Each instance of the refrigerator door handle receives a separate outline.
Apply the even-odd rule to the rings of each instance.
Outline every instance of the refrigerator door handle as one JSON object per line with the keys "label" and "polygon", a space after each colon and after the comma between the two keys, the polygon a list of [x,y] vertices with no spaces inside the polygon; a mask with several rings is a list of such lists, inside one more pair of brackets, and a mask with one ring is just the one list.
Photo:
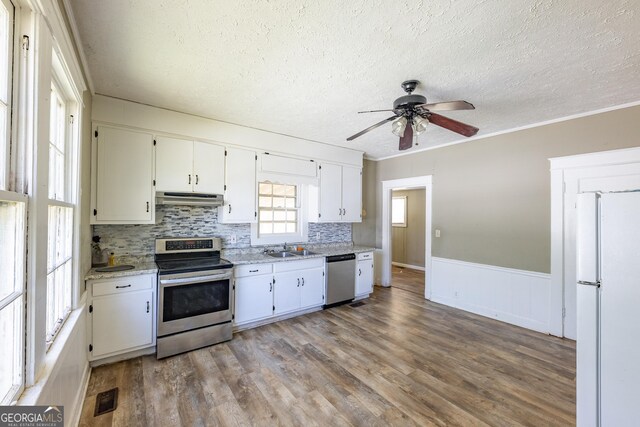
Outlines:
{"label": "refrigerator door handle", "polygon": [[599,265],[600,261],[599,246],[599,234],[600,230],[599,209],[599,201],[600,195],[596,193],[579,193],[577,199],[576,232],[577,277],[577,282],[594,283],[600,282],[600,272]]}

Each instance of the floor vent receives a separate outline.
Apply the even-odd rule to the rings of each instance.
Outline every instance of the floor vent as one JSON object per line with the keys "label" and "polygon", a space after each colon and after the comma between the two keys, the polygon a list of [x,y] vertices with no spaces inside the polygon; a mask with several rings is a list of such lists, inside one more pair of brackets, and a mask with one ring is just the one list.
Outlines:
{"label": "floor vent", "polygon": [[365,303],[361,301],[360,301],[358,302],[357,302],[350,304],[350,307],[356,308],[361,306],[365,305]]}
{"label": "floor vent", "polygon": [[96,398],[96,402],[94,414],[94,417],[110,412],[114,411],[117,407],[118,393],[118,387],[99,393]]}

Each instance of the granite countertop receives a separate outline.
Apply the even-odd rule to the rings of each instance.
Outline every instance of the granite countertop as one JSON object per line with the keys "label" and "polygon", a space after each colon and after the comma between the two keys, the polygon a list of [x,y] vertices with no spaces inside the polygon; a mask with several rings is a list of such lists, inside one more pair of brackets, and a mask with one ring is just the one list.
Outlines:
{"label": "granite countertop", "polygon": [[126,262],[118,263],[115,265],[129,264],[134,265],[134,269],[122,271],[104,272],[97,272],[95,267],[93,268],[85,275],[84,280],[110,279],[114,278],[146,274],[156,274],[158,270],[157,265],[152,261],[143,261],[141,262]]}
{"label": "granite countertop", "polygon": [[231,262],[235,265],[267,263],[294,261],[315,258],[322,258],[327,256],[340,255],[350,253],[355,253],[372,252],[376,248],[359,246],[343,245],[345,246],[336,246],[317,248],[309,247],[310,251],[317,252],[313,255],[288,257],[284,258],[277,258],[266,255],[262,253],[244,253],[240,252],[236,253],[224,253],[223,257]]}

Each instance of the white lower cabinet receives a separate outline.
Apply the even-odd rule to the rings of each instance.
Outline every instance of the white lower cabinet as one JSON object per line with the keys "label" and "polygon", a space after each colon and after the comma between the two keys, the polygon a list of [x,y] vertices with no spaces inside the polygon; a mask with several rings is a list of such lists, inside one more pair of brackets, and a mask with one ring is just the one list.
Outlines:
{"label": "white lower cabinet", "polygon": [[90,294],[89,312],[90,334],[89,360],[95,360],[149,347],[155,345],[155,302],[156,274],[147,274],[146,275],[130,276],[113,279],[94,280],[87,283]]}
{"label": "white lower cabinet", "polygon": [[356,277],[356,288],[355,293],[356,298],[361,297],[366,297],[373,292],[374,272],[373,253],[371,252],[358,254]]}
{"label": "white lower cabinet", "polygon": [[324,257],[304,260],[288,261],[271,264],[242,265],[235,268],[235,306],[234,321],[236,326],[268,319],[302,310],[321,306],[324,302],[325,282]]}

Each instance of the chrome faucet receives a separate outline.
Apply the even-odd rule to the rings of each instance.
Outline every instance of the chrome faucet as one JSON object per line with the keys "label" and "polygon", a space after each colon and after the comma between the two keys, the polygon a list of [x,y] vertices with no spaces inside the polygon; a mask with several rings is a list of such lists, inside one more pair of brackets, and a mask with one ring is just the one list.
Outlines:
{"label": "chrome faucet", "polygon": [[287,251],[287,244],[288,243],[284,242],[283,249],[285,251]]}

